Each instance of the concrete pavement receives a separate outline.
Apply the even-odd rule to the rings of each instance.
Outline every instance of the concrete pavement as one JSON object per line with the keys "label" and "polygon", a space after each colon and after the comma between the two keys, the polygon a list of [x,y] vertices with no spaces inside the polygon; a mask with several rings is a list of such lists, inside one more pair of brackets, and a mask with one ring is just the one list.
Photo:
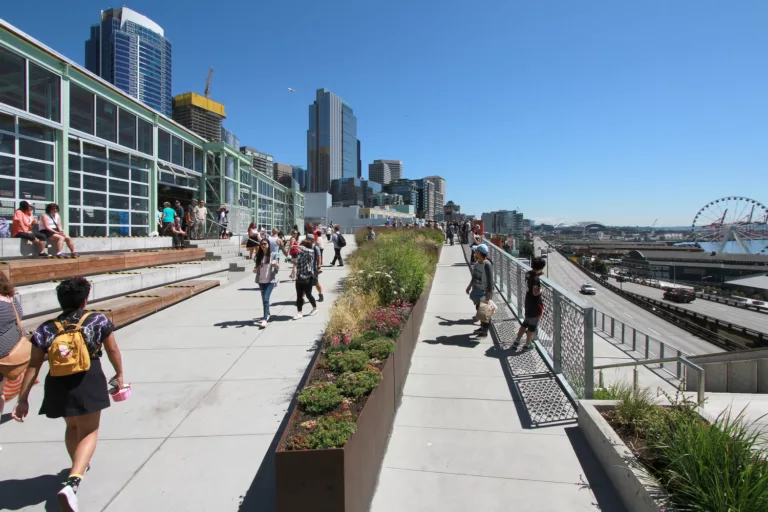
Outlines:
{"label": "concrete pavement", "polygon": [[469,321],[475,311],[465,292],[470,276],[460,245],[443,249],[412,363],[380,476],[379,486],[372,505],[372,512],[465,512],[469,510],[488,512],[515,510],[538,511],[585,510],[622,511],[603,472],[597,465],[576,424],[574,412],[535,351],[522,354],[502,350],[489,338],[479,341],[469,337],[475,327]]}
{"label": "concrete pavement", "polygon": [[[272,319],[266,330],[257,329],[254,319],[262,316],[261,297],[249,267],[247,273],[230,273],[231,282],[225,287],[211,290],[117,331],[116,335],[123,357],[126,380],[134,386],[131,400],[113,405],[103,413],[98,448],[78,494],[82,511],[234,511],[240,509],[272,510],[271,480],[272,460],[264,459],[282,422],[295,391],[312,358],[347,268],[325,268],[320,280],[325,288],[325,302],[319,304],[319,315],[292,322],[295,311],[295,288],[292,282],[282,282],[272,293]],[[57,510],[54,498],[66,477],[70,463],[63,443],[64,423],[34,414],[42,401],[42,385],[34,387],[30,400],[33,412],[23,425],[9,419],[14,402],[8,403],[0,430],[0,510]],[[344,256],[354,251],[354,237],[349,236]],[[284,265],[279,278],[286,280],[291,270]],[[104,357],[105,372],[111,377],[111,368]]]}

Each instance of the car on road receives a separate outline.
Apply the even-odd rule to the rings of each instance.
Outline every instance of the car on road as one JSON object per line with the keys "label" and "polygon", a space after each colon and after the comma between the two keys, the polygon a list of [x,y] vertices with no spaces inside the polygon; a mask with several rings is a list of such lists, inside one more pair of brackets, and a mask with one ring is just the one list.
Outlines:
{"label": "car on road", "polygon": [[626,277],[622,275],[616,275],[616,281],[619,282],[623,282],[627,281]]}
{"label": "car on road", "polygon": [[589,295],[594,295],[596,294],[596,290],[594,286],[590,284],[587,283],[582,285],[580,291],[582,294]]}
{"label": "car on road", "polygon": [[668,300],[675,302],[682,303],[690,303],[694,301],[695,297],[694,293],[690,290],[685,289],[681,288],[668,288],[664,290],[663,299]]}

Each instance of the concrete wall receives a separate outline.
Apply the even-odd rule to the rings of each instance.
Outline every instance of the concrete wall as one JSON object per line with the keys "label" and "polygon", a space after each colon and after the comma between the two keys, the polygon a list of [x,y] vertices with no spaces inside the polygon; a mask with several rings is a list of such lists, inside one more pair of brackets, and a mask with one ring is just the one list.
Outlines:
{"label": "concrete wall", "polygon": [[331,194],[324,192],[320,193],[309,193],[305,194],[305,198],[304,215],[305,219],[314,218],[320,218],[325,219],[329,208],[331,208],[332,201]]}
{"label": "concrete wall", "polygon": [[[92,253],[114,251],[123,251],[160,248],[170,248],[172,244],[172,237],[105,237],[103,238],[73,238],[75,249],[78,253]],[[12,238],[0,238],[0,258],[17,258],[33,256],[37,253],[36,246],[29,244],[24,240]],[[56,246],[48,247],[49,254],[55,255]],[[69,255],[69,251],[65,246],[64,253]]]}

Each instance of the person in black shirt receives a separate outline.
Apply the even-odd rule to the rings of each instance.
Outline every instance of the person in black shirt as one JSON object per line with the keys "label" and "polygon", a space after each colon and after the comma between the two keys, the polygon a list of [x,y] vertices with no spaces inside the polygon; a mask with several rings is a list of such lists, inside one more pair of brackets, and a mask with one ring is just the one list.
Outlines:
{"label": "person in black shirt", "polygon": [[522,350],[529,350],[533,348],[532,338],[537,328],[538,323],[544,312],[544,308],[541,291],[540,277],[546,265],[545,259],[539,258],[534,258],[532,262],[532,270],[527,273],[526,278],[527,289],[524,303],[525,307],[525,318],[517,333],[516,340],[513,344],[513,348],[518,348],[524,332],[526,335],[526,342]]}

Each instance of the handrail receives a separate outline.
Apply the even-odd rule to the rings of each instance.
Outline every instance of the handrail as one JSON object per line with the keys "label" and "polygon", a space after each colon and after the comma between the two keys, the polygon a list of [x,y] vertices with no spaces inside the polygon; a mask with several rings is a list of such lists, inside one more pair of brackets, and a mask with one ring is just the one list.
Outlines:
{"label": "handrail", "polygon": [[605,369],[638,366],[645,366],[653,364],[662,364],[666,362],[677,362],[690,368],[697,372],[697,400],[699,404],[703,403],[705,396],[705,372],[704,368],[690,361],[684,357],[678,356],[679,357],[664,358],[649,360],[634,361],[595,366],[593,369],[601,371]]}

